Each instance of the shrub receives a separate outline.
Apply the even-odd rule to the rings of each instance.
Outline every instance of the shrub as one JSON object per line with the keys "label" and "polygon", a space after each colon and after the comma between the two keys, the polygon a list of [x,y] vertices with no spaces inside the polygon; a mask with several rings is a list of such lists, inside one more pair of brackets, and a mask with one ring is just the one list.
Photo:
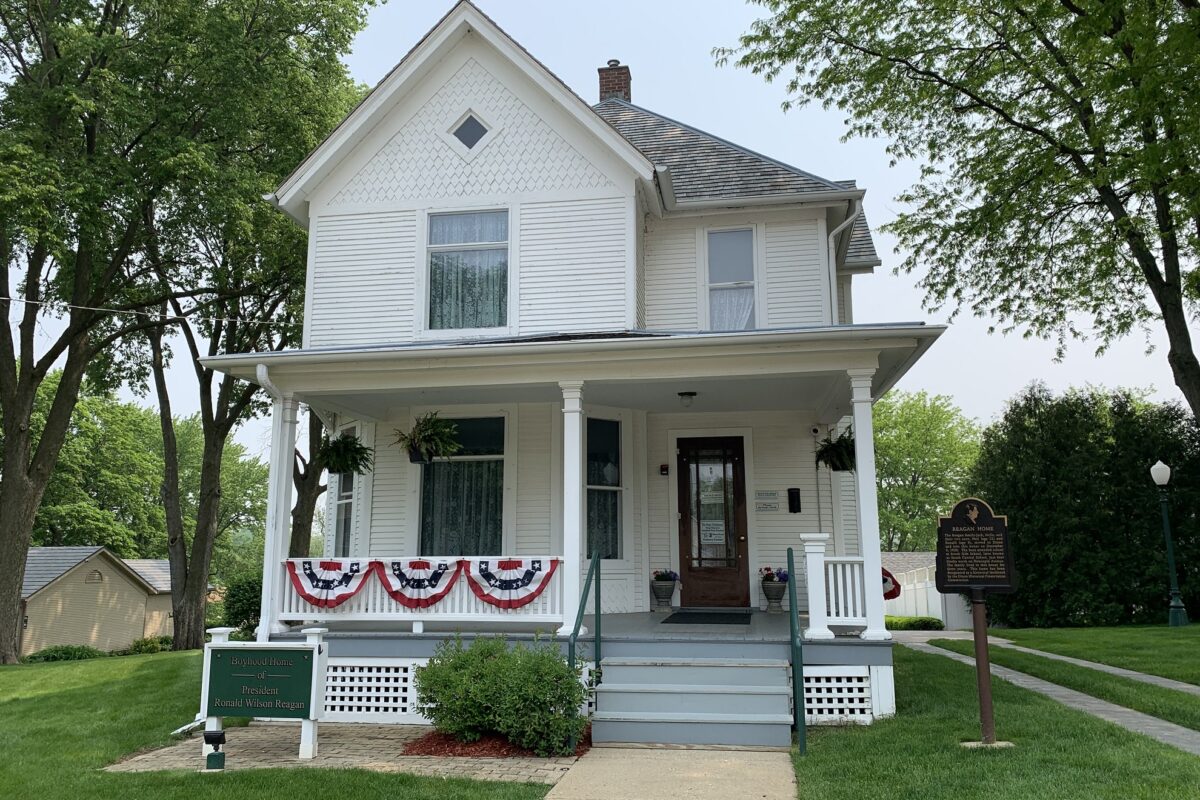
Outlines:
{"label": "shrub", "polygon": [[224,599],[225,621],[226,626],[242,629],[253,629],[259,622],[262,580],[260,573],[237,576],[227,586]]}
{"label": "shrub", "polygon": [[169,635],[164,635],[157,638],[162,650],[168,650],[172,648],[173,644],[173,636]]}
{"label": "shrub", "polygon": [[475,741],[485,734],[496,733],[514,744],[544,756],[569,754],[571,742],[580,736],[587,721],[577,712],[586,697],[578,670],[568,665],[557,648],[547,645],[509,647],[504,637],[480,637],[466,648],[459,639],[443,642],[430,662],[417,670],[417,708],[441,731],[465,742]]}
{"label": "shrub", "polygon": [[162,644],[158,638],[143,638],[134,641],[125,653],[132,655],[159,653],[163,650]]}
{"label": "shrub", "polygon": [[885,619],[885,625],[888,630],[920,630],[937,631],[944,630],[944,624],[939,618],[924,616],[895,616],[887,615]]}
{"label": "shrub", "polygon": [[38,663],[83,660],[109,656],[105,652],[89,646],[79,645],[56,645],[41,650],[24,657],[23,661],[27,663]]}

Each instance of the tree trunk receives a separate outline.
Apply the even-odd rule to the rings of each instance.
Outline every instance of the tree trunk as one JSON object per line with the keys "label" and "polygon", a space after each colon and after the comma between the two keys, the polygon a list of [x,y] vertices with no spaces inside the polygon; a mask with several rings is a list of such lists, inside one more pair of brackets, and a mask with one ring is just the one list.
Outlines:
{"label": "tree trunk", "polygon": [[1195,354],[1188,325],[1187,313],[1183,305],[1181,293],[1172,291],[1170,298],[1163,298],[1160,305],[1169,343],[1167,358],[1171,368],[1176,385],[1181,391],[1194,416],[1200,419],[1200,362]]}
{"label": "tree trunk", "polygon": [[307,460],[296,453],[293,476],[296,493],[295,505],[292,512],[292,524],[289,546],[289,558],[302,558],[310,555],[312,528],[317,502],[326,489],[326,485],[320,482],[324,466],[319,456],[324,427],[320,419],[310,408],[308,412],[308,455]]}
{"label": "tree trunk", "polygon": [[190,558],[187,568],[187,579],[180,593],[173,592],[173,603],[175,627],[174,650],[197,649],[204,646],[206,608],[209,576],[214,542],[219,531],[221,465],[226,436],[222,430],[205,429],[196,523],[192,538]]}

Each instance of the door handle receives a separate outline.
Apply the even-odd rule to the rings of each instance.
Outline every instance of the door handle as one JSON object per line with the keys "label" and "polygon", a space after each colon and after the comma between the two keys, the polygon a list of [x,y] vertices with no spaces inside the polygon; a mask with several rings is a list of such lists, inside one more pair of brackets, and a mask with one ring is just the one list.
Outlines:
{"label": "door handle", "polygon": [[746,537],[744,536],[740,536],[738,537],[739,541],[746,541]]}

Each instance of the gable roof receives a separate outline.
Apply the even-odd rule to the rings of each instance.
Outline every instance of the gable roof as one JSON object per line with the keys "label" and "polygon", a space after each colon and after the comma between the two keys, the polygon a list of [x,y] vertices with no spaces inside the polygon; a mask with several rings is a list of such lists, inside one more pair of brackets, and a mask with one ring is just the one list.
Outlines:
{"label": "gable roof", "polygon": [[309,190],[322,180],[375,126],[401,98],[410,79],[420,75],[468,33],[476,33],[536,84],[548,93],[555,102],[629,166],[642,180],[653,180],[653,166],[639,150],[596,115],[584,101],[469,0],[460,0],[360,102],[317,148],[313,150],[267,199],[304,226],[308,223],[304,207]]}
{"label": "gable roof", "polygon": [[848,195],[861,192],[817,176],[618,98],[607,98],[592,108],[644,154],[654,165],[670,168],[672,185],[676,200],[682,202],[703,200],[754,197],[766,195],[829,194]]}
{"label": "gable roof", "polygon": [[914,552],[887,552],[881,553],[882,566],[896,575],[919,569],[935,567],[936,557],[936,551],[916,551]]}
{"label": "gable roof", "polygon": [[105,548],[95,546],[68,546],[64,547],[34,547],[30,549],[26,558],[26,567],[22,586],[21,597],[25,598],[47,585],[80,563]]}
{"label": "gable roof", "polygon": [[125,564],[135,571],[159,594],[171,593],[171,584],[170,565],[168,559],[124,559]]}
{"label": "gable roof", "polygon": [[129,565],[102,546],[63,546],[59,547],[31,547],[26,558],[26,568],[22,586],[21,598],[25,599],[45,588],[83,562],[99,555],[111,562],[120,570],[150,593],[157,593],[155,587]]}

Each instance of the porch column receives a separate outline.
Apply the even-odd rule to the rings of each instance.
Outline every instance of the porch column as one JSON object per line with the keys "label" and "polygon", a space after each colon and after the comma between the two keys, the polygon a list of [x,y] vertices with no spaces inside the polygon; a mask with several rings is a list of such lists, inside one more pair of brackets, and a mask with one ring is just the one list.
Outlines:
{"label": "porch column", "polygon": [[580,604],[581,572],[583,561],[583,540],[585,509],[583,486],[585,447],[585,431],[582,401],[583,381],[565,381],[559,383],[563,398],[563,551],[563,580],[563,623],[558,632],[561,636],[569,636],[572,631]]}
{"label": "porch column", "polygon": [[256,640],[263,642],[269,641],[270,633],[283,633],[287,628],[278,621],[286,588],[281,563],[287,554],[290,536],[293,480],[293,464],[299,403],[290,395],[282,395],[275,398],[273,405],[263,572],[260,622]]}
{"label": "porch column", "polygon": [[828,626],[828,618],[825,561],[826,545],[829,538],[826,533],[800,534],[804,546],[806,571],[806,588],[809,626],[803,631],[804,638],[810,640],[831,640],[835,638]]}
{"label": "porch column", "polygon": [[882,585],[882,571],[874,445],[873,441],[872,390],[873,369],[854,369],[846,371],[851,381],[855,451],[855,475],[859,510],[859,523],[864,571],[864,582],[867,625],[860,637],[866,640],[887,640],[891,638],[885,627]]}

